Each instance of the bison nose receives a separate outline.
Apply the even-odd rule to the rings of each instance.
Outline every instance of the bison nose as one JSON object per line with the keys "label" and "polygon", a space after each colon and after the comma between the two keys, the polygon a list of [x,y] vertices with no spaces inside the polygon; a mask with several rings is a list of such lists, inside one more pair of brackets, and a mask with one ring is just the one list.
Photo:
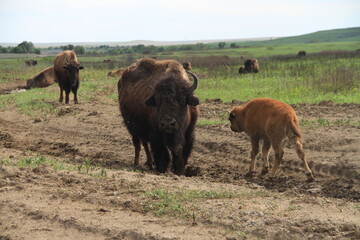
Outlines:
{"label": "bison nose", "polygon": [[176,130],[176,125],[177,127],[176,120],[174,119],[164,119],[160,121],[160,128],[164,131],[168,133],[172,133],[173,132]]}

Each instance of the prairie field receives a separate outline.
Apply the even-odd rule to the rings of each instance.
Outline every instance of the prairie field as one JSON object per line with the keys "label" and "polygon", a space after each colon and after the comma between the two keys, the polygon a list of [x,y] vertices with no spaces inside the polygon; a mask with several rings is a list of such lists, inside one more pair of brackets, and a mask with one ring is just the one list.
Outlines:
{"label": "prairie field", "polygon": [[[38,65],[26,68],[24,61],[35,56],[6,55],[0,58],[0,239],[215,239],[360,239],[360,54],[354,43],[340,44],[293,45],[265,46],[260,52],[257,46],[223,51],[185,52],[174,52],[145,55],[77,56],[85,69],[80,72],[79,104],[74,104],[70,94],[70,105],[59,104],[59,87],[55,84],[45,88],[24,89],[27,79],[53,64],[54,56],[37,57]],[[175,59],[181,63],[189,60],[200,81],[195,95],[200,98],[200,116],[195,129],[196,139],[185,176],[177,176],[169,172],[160,174],[145,167],[145,153],[141,151],[141,167],[133,167],[134,147],[119,112],[117,88],[118,77],[107,77],[109,71],[125,67],[140,57],[155,57],[159,59]],[[246,134],[231,132],[227,114],[233,107],[257,97],[274,98],[290,104],[299,116],[304,149],[316,181],[307,183],[303,167],[292,145],[284,141],[284,160],[275,179],[260,175],[261,153],[257,160],[257,175],[252,178],[245,177],[250,164],[250,141]],[[259,73],[240,75],[238,70],[245,58],[257,57],[260,67]],[[312,47],[304,58],[296,56],[298,50],[305,46]],[[270,162],[275,158],[271,151]]]}

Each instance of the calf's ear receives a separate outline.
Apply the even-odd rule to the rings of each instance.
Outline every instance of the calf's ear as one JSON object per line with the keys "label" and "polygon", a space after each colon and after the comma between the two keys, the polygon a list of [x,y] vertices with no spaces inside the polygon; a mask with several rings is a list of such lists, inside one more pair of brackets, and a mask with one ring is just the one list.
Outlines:
{"label": "calf's ear", "polygon": [[145,105],[152,107],[155,107],[156,106],[155,95],[153,95],[151,96],[146,99],[145,100]]}
{"label": "calf's ear", "polygon": [[187,100],[187,104],[191,106],[197,106],[199,103],[199,99],[197,97],[190,95]]}

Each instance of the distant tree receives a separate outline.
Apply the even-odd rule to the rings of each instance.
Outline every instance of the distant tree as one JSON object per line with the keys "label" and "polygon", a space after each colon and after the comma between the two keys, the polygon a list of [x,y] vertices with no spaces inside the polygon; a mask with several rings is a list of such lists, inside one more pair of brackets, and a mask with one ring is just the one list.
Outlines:
{"label": "distant tree", "polygon": [[239,48],[239,46],[235,43],[231,43],[230,48]]}
{"label": "distant tree", "polygon": [[1,46],[0,47],[0,53],[7,53],[7,48],[5,48]]}
{"label": "distant tree", "polygon": [[73,50],[75,51],[75,53],[80,55],[85,54],[85,47],[81,46],[75,46]]}
{"label": "distant tree", "polygon": [[225,47],[226,43],[224,42],[219,42],[218,47],[219,49],[223,49]]}
{"label": "distant tree", "polygon": [[73,50],[74,49],[74,45],[70,44],[66,46],[62,46],[60,47],[63,51],[68,50]]}
{"label": "distant tree", "polygon": [[10,52],[15,53],[31,53],[40,54],[40,49],[34,47],[33,43],[31,42],[23,41],[23,42],[18,45],[18,46],[11,49]]}

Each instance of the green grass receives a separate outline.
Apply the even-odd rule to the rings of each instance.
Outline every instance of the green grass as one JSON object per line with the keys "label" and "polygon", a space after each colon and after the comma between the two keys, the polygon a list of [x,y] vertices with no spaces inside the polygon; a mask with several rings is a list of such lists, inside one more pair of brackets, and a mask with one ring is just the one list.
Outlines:
{"label": "green grass", "polygon": [[35,168],[42,165],[47,165],[51,167],[55,170],[74,170],[74,169],[71,165],[67,164],[66,164],[57,160],[53,159],[46,158],[46,157],[39,154],[35,154],[37,155],[29,157],[23,159],[19,161],[16,165],[20,167],[28,167]]}
{"label": "green grass", "polygon": [[[152,212],[155,216],[168,216],[184,218],[193,218],[192,211],[197,203],[201,203],[203,201],[207,199],[218,199],[231,198],[235,197],[235,193],[225,191],[221,192],[200,190],[180,190],[171,192],[167,190],[161,189],[157,189],[153,190],[144,192],[144,196],[152,198],[144,203],[144,211],[148,212]],[[188,204],[191,203],[191,206]]]}

